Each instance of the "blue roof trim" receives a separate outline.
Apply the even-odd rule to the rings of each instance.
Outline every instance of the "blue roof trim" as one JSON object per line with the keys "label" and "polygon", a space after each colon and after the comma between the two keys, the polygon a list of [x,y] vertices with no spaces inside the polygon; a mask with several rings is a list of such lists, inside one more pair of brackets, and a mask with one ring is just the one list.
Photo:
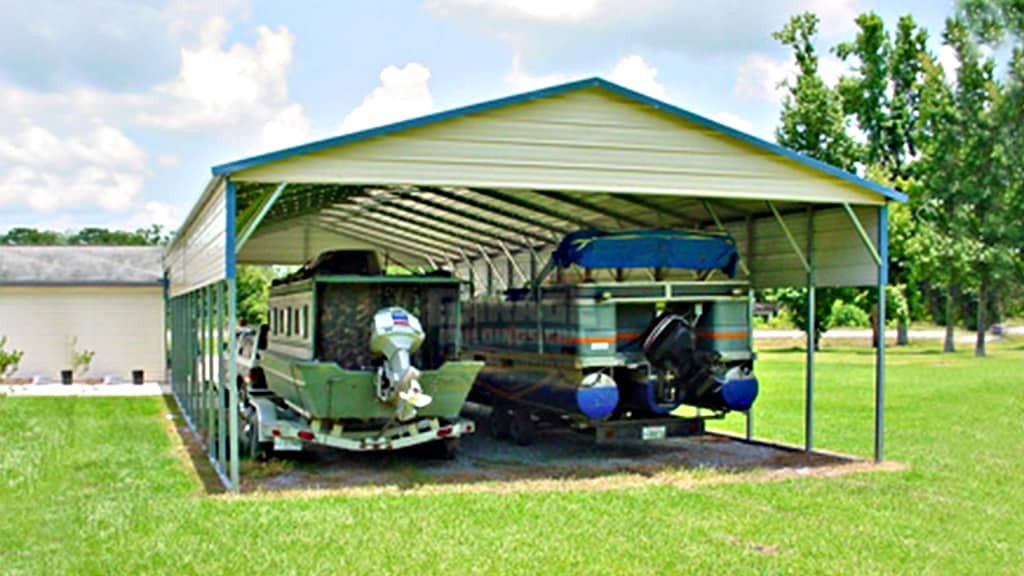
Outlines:
{"label": "blue roof trim", "polygon": [[772,143],[665,102],[653,98],[619,85],[600,78],[594,78],[597,85],[624,96],[644,103],[652,107],[663,110],[677,116],[746,142],[755,146],[804,164],[838,178],[868,189],[894,201],[906,202],[908,198],[906,194],[900,192],[863,178],[827,163],[823,162],[777,144]]}
{"label": "blue roof trim", "polygon": [[898,202],[907,202],[905,194],[870,181],[818,160],[727,126],[673,105],[632,90],[599,77],[592,77],[457,108],[378,127],[330,138],[214,166],[212,170],[213,175],[226,175],[295,156],[339,146],[409,129],[507,106],[587,88],[601,88],[738,139],[749,144],[795,161],[866,189]]}

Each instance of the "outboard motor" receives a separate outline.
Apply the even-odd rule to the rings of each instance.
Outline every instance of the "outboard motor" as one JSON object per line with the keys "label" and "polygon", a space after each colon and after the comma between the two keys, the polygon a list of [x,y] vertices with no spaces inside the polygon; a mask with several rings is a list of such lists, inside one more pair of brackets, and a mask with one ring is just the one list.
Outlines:
{"label": "outboard motor", "polygon": [[748,410],[757,395],[757,381],[748,367],[724,365],[720,354],[712,350],[698,350],[696,346],[697,335],[693,328],[680,315],[666,314],[654,320],[643,339],[643,349],[650,366],[657,374],[659,385],[658,395],[662,396],[664,402],[673,398],[676,402],[718,410]]}
{"label": "outboard motor", "polygon": [[406,421],[416,417],[416,408],[422,408],[430,404],[432,398],[424,393],[418,380],[420,372],[411,365],[410,355],[419,349],[425,337],[421,324],[417,317],[399,307],[390,307],[379,310],[374,316],[370,346],[372,353],[385,357],[385,364],[378,370],[377,391],[378,397],[382,402],[396,404],[395,418],[400,421]]}

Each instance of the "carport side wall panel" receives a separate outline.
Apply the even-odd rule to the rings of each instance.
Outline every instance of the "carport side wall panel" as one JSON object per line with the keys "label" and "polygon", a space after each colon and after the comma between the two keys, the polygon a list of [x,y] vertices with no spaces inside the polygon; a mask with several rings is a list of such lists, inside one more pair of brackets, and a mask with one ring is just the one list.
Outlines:
{"label": "carport side wall panel", "polygon": [[[813,252],[809,257],[814,261],[815,285],[819,287],[850,286],[874,286],[877,278],[877,266],[871,255],[859,240],[857,232],[843,208],[839,207],[815,208]],[[755,288],[802,286],[806,284],[806,271],[774,217],[770,216],[753,219],[751,223],[753,258],[747,259],[747,221],[728,222],[725,227],[735,238],[742,258],[746,260],[752,272],[752,283]],[[784,215],[784,220],[799,246],[808,246],[808,218],[806,212]],[[878,208],[871,206],[860,206],[852,208],[871,239],[878,246]]]}
{"label": "carport side wall panel", "polygon": [[190,219],[188,225],[179,232],[178,239],[171,245],[165,258],[165,263],[169,285],[169,295],[173,298],[224,279],[227,259],[226,208],[225,186],[222,182],[212,193]]}
{"label": "carport side wall panel", "polygon": [[785,201],[848,202],[855,204],[879,204],[883,199],[876,193],[693,122],[602,90],[591,89],[540,99],[350,143],[241,170],[231,177],[240,182],[303,182],[404,185],[473,186],[485,188],[544,189],[569,191],[680,194],[692,196],[776,199]]}

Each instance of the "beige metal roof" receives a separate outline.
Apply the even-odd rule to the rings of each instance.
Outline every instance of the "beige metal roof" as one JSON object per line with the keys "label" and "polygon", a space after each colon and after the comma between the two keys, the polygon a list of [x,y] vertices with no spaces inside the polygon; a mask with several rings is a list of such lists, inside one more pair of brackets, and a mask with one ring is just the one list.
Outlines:
{"label": "beige metal roof", "polygon": [[[877,267],[859,241],[842,204],[848,205],[877,245],[877,207],[903,195],[842,171],[599,79],[572,83],[264,155],[213,168],[215,175],[168,256],[172,295],[220,279],[234,254],[211,261],[204,253],[239,241],[238,262],[298,264],[329,248],[370,246],[419,264],[459,268],[478,260],[497,270],[518,254],[539,253],[566,233],[581,228],[713,228],[724,225],[744,245],[748,235],[753,245],[748,259],[755,285],[802,283],[806,270],[774,216],[773,208],[793,224],[789,236],[806,246],[809,207],[830,217],[824,239],[812,247],[822,283],[872,283]],[[235,200],[236,221],[224,225],[227,198]],[[213,232],[230,228],[232,238],[221,241]]]}

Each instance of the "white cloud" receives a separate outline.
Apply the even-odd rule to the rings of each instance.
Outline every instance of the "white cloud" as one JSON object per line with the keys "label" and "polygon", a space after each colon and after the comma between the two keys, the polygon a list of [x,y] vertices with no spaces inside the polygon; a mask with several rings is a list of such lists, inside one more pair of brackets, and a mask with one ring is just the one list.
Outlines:
{"label": "white cloud", "polygon": [[426,4],[429,9],[442,12],[457,11],[462,9],[489,10],[499,14],[519,17],[530,20],[554,22],[577,22],[600,14],[598,0],[428,0]]}
{"label": "white cloud", "polygon": [[656,80],[658,69],[647,62],[640,55],[629,55],[619,60],[609,75],[609,79],[614,82],[636,91],[661,100],[667,99],[665,87]]}
{"label": "white cloud", "polygon": [[59,135],[47,128],[23,118],[21,130],[8,137],[0,137],[0,208],[25,207],[38,212],[52,212],[56,210],[94,206],[110,212],[126,211],[141,191],[145,178],[146,156],[140,147],[120,130],[97,119],[67,135]]}
{"label": "white cloud", "polygon": [[0,81],[0,209],[16,214],[45,214],[51,221],[69,215],[101,225],[110,214],[128,214],[128,220],[145,226],[144,218],[173,225],[179,214],[145,198],[144,190],[150,171],[147,161],[171,169],[179,165],[179,157],[165,153],[150,159],[128,131],[130,127],[151,131],[208,133],[216,129],[229,128],[233,138],[252,146],[251,152],[287,146],[309,138],[310,127],[301,104],[289,100],[288,74],[293,58],[294,36],[285,28],[258,27],[255,42],[227,44],[228,23],[221,10],[236,10],[245,0],[175,0],[165,10],[166,30],[154,30],[153,34],[168,34],[181,44],[177,73],[171,80],[139,90],[118,92],[84,85],[64,89],[30,88]]}
{"label": "white cloud", "polygon": [[727,112],[718,112],[711,115],[709,118],[719,123],[736,129],[745,133],[752,134],[754,129],[752,122],[735,114]]}
{"label": "white cloud", "polygon": [[165,129],[198,129],[243,124],[280,123],[282,114],[289,116],[291,126],[301,126],[305,122],[301,105],[289,102],[287,76],[293,56],[294,37],[287,28],[281,26],[275,29],[264,26],[257,28],[258,39],[254,47],[238,43],[224,47],[230,25],[222,17],[213,17],[202,26],[198,47],[181,49],[181,65],[176,79],[155,88],[154,97],[161,104],[139,114],[141,123]]}
{"label": "white cloud", "polygon": [[529,91],[566,82],[570,79],[570,76],[562,73],[543,74],[537,75],[531,74],[523,69],[521,63],[521,54],[517,52],[513,57],[512,67],[504,78],[505,83],[511,87],[514,92],[522,92]]}
{"label": "white cloud", "polygon": [[614,53],[648,48],[683,52],[704,57],[722,54],[741,54],[778,47],[769,33],[783,26],[790,15],[810,9],[821,17],[820,36],[826,45],[846,36],[853,30],[853,17],[863,11],[862,0],[779,0],[775,2],[752,2],[748,0],[720,0],[713,2],[658,0],[426,0],[426,10],[461,23],[476,33],[484,31],[502,39],[516,51],[528,55],[544,53],[561,58],[570,52],[579,57],[600,50]]}
{"label": "white cloud", "polygon": [[346,133],[386,124],[426,114],[433,108],[433,100],[429,88],[430,71],[427,67],[416,62],[410,62],[403,67],[387,66],[380,72],[380,84],[364,98],[361,104],[351,111],[342,122],[341,131]]}
{"label": "white cloud", "polygon": [[[785,82],[794,82],[798,72],[796,64],[792,59],[777,60],[760,53],[752,53],[739,66],[734,88],[735,95],[743,99],[762,100],[777,102],[781,100],[786,91]],[[819,74],[828,86],[836,86],[840,77],[846,72],[846,64],[836,58],[825,56],[819,58]]]}
{"label": "white cloud", "polygon": [[948,45],[944,44],[939,49],[937,59],[944,72],[947,79],[951,81],[956,81],[960,64],[954,48]]}
{"label": "white cloud", "polygon": [[162,154],[157,157],[157,163],[161,166],[168,167],[172,167],[177,166],[179,162],[179,158],[175,155],[167,154]]}
{"label": "white cloud", "polygon": [[[610,71],[604,74],[610,80],[631,89],[661,100],[668,99],[666,88],[657,79],[658,69],[639,55],[633,54],[621,58],[614,65]],[[509,85],[516,91],[524,91],[533,90],[567,82],[574,78],[584,77],[588,74],[579,74],[573,75],[564,73],[532,74],[522,68],[520,55],[516,54],[513,58],[511,69],[504,77],[505,83]]]}
{"label": "white cloud", "polygon": [[116,224],[116,228],[128,230],[136,230],[140,228],[147,228],[155,224],[160,226],[167,230],[174,230],[182,223],[186,211],[184,207],[164,202],[154,201],[147,201],[136,207],[129,217]]}

